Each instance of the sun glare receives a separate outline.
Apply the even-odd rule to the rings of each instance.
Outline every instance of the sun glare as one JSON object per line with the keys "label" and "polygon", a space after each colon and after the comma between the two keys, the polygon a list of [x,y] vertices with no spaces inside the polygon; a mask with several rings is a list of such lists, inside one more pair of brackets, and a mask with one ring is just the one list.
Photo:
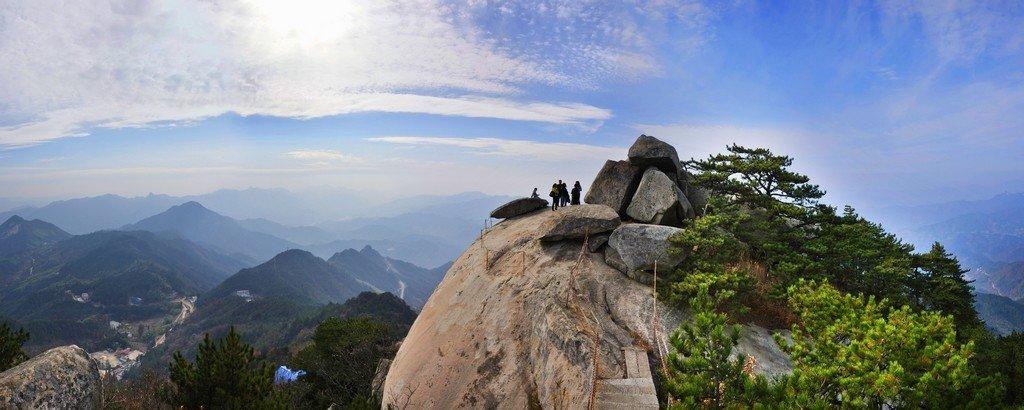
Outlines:
{"label": "sun glare", "polygon": [[354,22],[364,11],[356,2],[341,0],[310,0],[300,1],[278,0],[254,0],[250,2],[258,17],[257,26],[262,33],[279,41],[304,48],[312,48],[337,41],[350,32]]}

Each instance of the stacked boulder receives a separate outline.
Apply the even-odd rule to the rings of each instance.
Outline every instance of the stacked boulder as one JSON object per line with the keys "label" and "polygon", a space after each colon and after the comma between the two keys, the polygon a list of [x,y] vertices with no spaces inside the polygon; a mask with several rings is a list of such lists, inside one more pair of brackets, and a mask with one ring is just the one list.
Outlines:
{"label": "stacked boulder", "polygon": [[[635,280],[649,284],[654,280],[652,274],[656,267],[660,270],[671,270],[681,262],[682,256],[668,253],[669,245],[667,239],[680,231],[685,220],[695,217],[703,206],[706,202],[706,194],[690,185],[690,176],[685,170],[674,147],[654,137],[641,135],[629,149],[628,160],[608,160],[597,175],[585,197],[586,203],[604,205],[617,211],[621,219],[626,222],[614,229],[607,238],[607,244],[603,247],[606,262]],[[602,250],[599,244],[591,249],[596,251]]]}
{"label": "stacked boulder", "polygon": [[[629,149],[627,160],[608,160],[598,173],[585,196],[585,205],[562,208],[542,226],[541,241],[548,242],[586,238],[591,252],[603,252],[606,263],[641,283],[652,284],[656,268],[665,271],[673,269],[682,261],[682,255],[670,254],[668,239],[680,231],[685,221],[699,215],[707,201],[706,193],[690,185],[691,175],[686,172],[674,147],[652,136],[641,135]],[[537,198],[518,198],[497,208],[491,213],[491,217],[505,219],[520,217],[546,208],[547,201]]]}

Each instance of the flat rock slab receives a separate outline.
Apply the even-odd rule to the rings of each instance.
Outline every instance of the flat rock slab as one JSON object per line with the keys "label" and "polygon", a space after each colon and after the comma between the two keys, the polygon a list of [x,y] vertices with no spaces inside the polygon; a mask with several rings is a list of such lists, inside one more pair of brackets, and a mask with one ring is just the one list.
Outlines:
{"label": "flat rock slab", "polygon": [[692,216],[693,211],[685,194],[671,178],[656,167],[649,167],[644,173],[634,196],[627,210],[627,215],[640,222],[662,225],[680,226],[685,218]]}
{"label": "flat rock slab", "polygon": [[0,373],[0,408],[90,409],[99,407],[101,395],[101,380],[97,365],[84,350],[73,345],[51,349],[19,365]]}
{"label": "flat rock slab", "polygon": [[539,198],[518,198],[500,206],[492,211],[490,215],[491,218],[505,219],[515,217],[541,209],[546,208],[548,204],[546,200]]}
{"label": "flat rock slab", "polygon": [[[669,253],[670,245],[668,241],[669,237],[682,231],[681,229],[667,226],[631,223],[621,225],[613,231],[609,238],[606,253],[606,262],[630,276],[642,276],[641,273],[652,271],[657,261],[658,270],[667,271],[673,269],[681,263],[683,257],[679,255],[673,255]],[[615,263],[607,258],[607,252],[613,250],[619,262]]]}
{"label": "flat rock slab", "polygon": [[619,226],[621,222],[618,213],[611,208],[604,205],[586,204],[561,208],[554,212],[554,216],[541,225],[539,231],[541,241],[556,241],[568,239],[575,239],[611,231]]}
{"label": "flat rock slab", "polygon": [[604,165],[592,183],[585,197],[585,202],[589,204],[597,204],[607,206],[624,216],[627,207],[635,192],[644,168],[632,164],[628,161],[615,161],[609,160]]}
{"label": "flat rock slab", "polygon": [[645,168],[649,166],[653,166],[657,167],[667,174],[672,175],[676,175],[679,170],[679,160],[677,152],[673,146],[654,137],[645,135],[641,135],[630,148],[628,152],[628,158],[630,163]]}

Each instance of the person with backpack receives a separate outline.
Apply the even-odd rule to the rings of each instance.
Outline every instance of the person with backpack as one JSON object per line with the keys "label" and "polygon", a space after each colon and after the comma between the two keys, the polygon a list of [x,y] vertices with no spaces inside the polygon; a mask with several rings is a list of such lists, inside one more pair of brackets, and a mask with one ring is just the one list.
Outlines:
{"label": "person with backpack", "polygon": [[552,187],[549,195],[552,199],[552,209],[553,211],[558,209],[561,196],[561,192],[559,184],[555,183]]}

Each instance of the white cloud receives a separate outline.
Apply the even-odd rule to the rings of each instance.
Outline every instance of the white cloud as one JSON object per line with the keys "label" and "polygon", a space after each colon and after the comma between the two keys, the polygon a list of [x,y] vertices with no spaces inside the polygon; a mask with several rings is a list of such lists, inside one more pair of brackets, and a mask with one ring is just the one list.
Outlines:
{"label": "white cloud", "polygon": [[316,150],[300,149],[298,150],[290,151],[284,154],[287,157],[304,160],[333,161],[354,161],[359,159],[355,156],[344,154],[335,150]]}
{"label": "white cloud", "polygon": [[0,125],[0,146],[25,146],[65,136],[83,136],[91,127],[132,127],[164,122],[189,122],[229,112],[303,118],[362,112],[408,112],[566,124],[591,129],[612,115],[609,110],[578,102],[531,101],[527,89],[542,86],[574,87],[594,70],[578,63],[581,55],[613,56],[611,65],[624,71],[647,70],[652,66],[639,38],[632,44],[613,44],[595,39],[597,54],[580,48],[571,55],[550,56],[531,52],[529,44],[510,47],[461,16],[468,7],[430,0],[390,2],[366,0],[344,1],[239,1],[206,2],[186,0],[72,2],[56,7],[46,2],[16,0],[0,3],[0,54],[5,57],[0,69],[0,118],[29,118],[27,122]]}
{"label": "white cloud", "polygon": [[609,147],[574,143],[546,142],[492,138],[423,137],[419,136],[390,136],[384,137],[367,138],[371,141],[403,145],[455,147],[469,150],[474,153],[485,155],[519,157],[542,161],[554,161],[559,162],[579,160],[609,159],[623,157],[626,151],[624,147]]}

